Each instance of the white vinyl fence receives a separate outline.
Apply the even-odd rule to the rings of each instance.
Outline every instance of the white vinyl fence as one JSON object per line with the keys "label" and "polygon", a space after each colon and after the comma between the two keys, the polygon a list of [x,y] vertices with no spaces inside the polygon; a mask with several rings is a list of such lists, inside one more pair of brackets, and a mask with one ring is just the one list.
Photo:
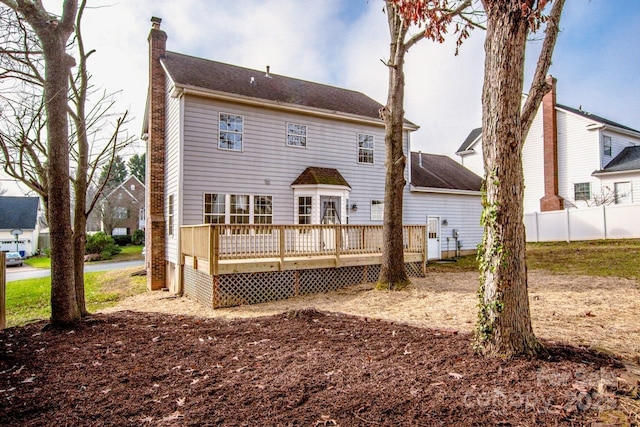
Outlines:
{"label": "white vinyl fence", "polygon": [[614,205],[589,208],[570,209],[550,212],[537,212],[524,215],[527,242],[565,241],[634,238],[640,238],[640,204],[631,204],[627,205]]}

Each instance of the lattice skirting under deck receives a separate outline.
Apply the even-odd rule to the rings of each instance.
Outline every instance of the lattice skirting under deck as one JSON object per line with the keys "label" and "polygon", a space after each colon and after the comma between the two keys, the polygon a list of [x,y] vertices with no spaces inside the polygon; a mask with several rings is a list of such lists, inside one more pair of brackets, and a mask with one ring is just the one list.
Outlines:
{"label": "lattice skirting under deck", "polygon": [[[184,295],[208,307],[217,308],[229,307],[247,304],[254,304],[290,298],[294,296],[329,292],[344,287],[357,284],[377,281],[380,271],[380,265],[356,266],[336,268],[330,268],[268,272],[244,273],[210,276],[185,265],[183,277]],[[412,277],[423,277],[422,262],[405,263],[407,274]]]}

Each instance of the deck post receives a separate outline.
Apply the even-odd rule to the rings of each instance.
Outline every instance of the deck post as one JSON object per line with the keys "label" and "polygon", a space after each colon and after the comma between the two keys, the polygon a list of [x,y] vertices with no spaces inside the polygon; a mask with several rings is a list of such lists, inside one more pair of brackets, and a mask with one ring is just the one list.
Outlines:
{"label": "deck post", "polygon": [[209,240],[210,244],[209,249],[209,274],[213,276],[218,276],[219,252],[219,234],[218,226],[210,225],[209,228],[210,232],[210,236]]}
{"label": "deck post", "polygon": [[334,237],[335,245],[335,253],[336,267],[340,267],[340,254],[342,243],[342,233],[341,226],[339,225],[334,225],[334,229],[335,239]]}
{"label": "deck post", "polygon": [[281,225],[279,227],[278,225],[279,235],[279,249],[280,267],[280,271],[284,271],[285,259],[285,230],[286,232],[285,226]]}
{"label": "deck post", "polygon": [[426,226],[421,226],[423,231],[422,233],[423,237],[422,242],[423,247],[422,248],[422,256],[423,260],[422,265],[423,265],[422,269],[424,274],[426,275],[426,266],[428,262],[428,227]]}

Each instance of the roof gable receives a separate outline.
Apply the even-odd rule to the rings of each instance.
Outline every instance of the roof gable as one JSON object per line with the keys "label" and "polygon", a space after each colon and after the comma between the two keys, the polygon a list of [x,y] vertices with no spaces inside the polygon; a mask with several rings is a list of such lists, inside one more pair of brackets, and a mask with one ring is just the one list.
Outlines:
{"label": "roof gable", "polygon": [[[173,82],[178,86],[198,88],[272,102],[313,108],[356,115],[381,121],[378,111],[384,106],[359,92],[274,74],[266,75],[264,71],[259,71],[168,51],[161,60],[164,68]],[[406,120],[405,123],[416,126]]]}
{"label": "roof gable", "polygon": [[481,191],[482,179],[477,175],[447,156],[423,153],[411,152],[411,184],[416,187],[435,188],[456,190],[477,191]]}
{"label": "roof gable", "polygon": [[633,132],[640,133],[640,131],[604,118],[579,109],[574,108],[559,104],[556,104],[556,108],[564,110],[596,122]]}
{"label": "roof gable", "polygon": [[19,228],[25,230],[34,230],[36,227],[38,217],[39,197],[0,197],[0,229],[7,230]]}
{"label": "roof gable", "polygon": [[468,135],[465,140],[461,145],[456,152],[456,154],[459,153],[466,151],[471,149],[474,142],[480,137],[482,132],[482,128],[480,127],[472,130]]}
{"label": "roof gable", "polygon": [[344,178],[337,169],[316,167],[307,167],[296,179],[291,185],[293,186],[298,185],[328,185],[343,186],[351,188],[347,181]]}

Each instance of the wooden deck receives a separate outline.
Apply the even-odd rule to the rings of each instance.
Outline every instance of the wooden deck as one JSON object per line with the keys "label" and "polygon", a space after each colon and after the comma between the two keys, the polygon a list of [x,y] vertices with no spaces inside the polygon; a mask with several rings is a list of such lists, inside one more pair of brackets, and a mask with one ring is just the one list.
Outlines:
{"label": "wooden deck", "polygon": [[[198,225],[181,227],[181,263],[210,276],[247,273],[349,267],[381,264],[382,226],[360,225]],[[424,225],[403,226],[405,256],[405,263],[426,263],[427,256]]]}

